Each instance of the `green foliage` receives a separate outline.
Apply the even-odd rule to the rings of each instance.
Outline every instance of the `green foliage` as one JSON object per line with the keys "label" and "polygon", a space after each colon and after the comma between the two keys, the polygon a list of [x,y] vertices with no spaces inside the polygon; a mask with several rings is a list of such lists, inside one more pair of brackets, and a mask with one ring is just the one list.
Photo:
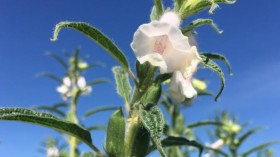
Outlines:
{"label": "green foliage", "polygon": [[89,117],[90,116],[91,116],[99,112],[108,111],[112,110],[116,110],[120,107],[112,106],[103,106],[101,107],[92,109],[88,111],[84,114],[84,119]]}
{"label": "green foliage", "polygon": [[164,10],[162,2],[162,0],[154,0],[154,6],[152,12],[154,11],[155,13],[154,12],[155,16],[155,20],[159,20],[161,16],[162,15]]}
{"label": "green foliage", "polygon": [[35,110],[44,110],[49,112],[54,113],[62,117],[65,117],[65,113],[64,112],[60,110],[55,107],[51,106],[47,106],[41,105],[40,106],[36,106],[32,108]]}
{"label": "green foliage", "polygon": [[118,157],[123,156],[124,151],[125,135],[125,119],[122,111],[121,108],[114,112],[109,121],[107,129],[106,144],[105,150],[107,154],[111,157]]}
{"label": "green foliage", "polygon": [[34,111],[29,109],[21,108],[0,108],[0,120],[9,120],[25,122],[41,125],[51,128],[64,133],[68,134],[77,138],[89,145],[92,145],[92,142],[90,134],[88,131],[78,125],[75,124],[68,121],[62,120],[48,113],[43,113]]}
{"label": "green foliage", "polygon": [[117,66],[115,67],[113,67],[112,70],[114,74],[115,79],[117,88],[117,92],[124,100],[127,107],[129,106],[131,90],[131,86],[129,82],[128,76],[127,72],[122,68]]}
{"label": "green foliage", "polygon": [[186,34],[194,32],[195,29],[200,26],[205,25],[210,25],[217,33],[221,34],[223,31],[219,29],[215,23],[214,23],[212,19],[203,19],[199,18],[201,19],[197,19],[193,21],[187,26],[182,29],[182,33],[185,35],[188,35]]}
{"label": "green foliage", "polygon": [[110,81],[110,80],[102,78],[101,79],[97,79],[90,81],[87,82],[87,86],[93,86],[99,84],[105,83],[109,83]]}
{"label": "green foliage", "polygon": [[230,63],[226,57],[220,54],[216,53],[204,53],[200,54],[203,55],[211,59],[221,60],[222,61],[226,64],[228,71],[230,75],[233,75],[232,72]]}
{"label": "green foliage", "polygon": [[268,142],[254,147],[241,154],[241,157],[246,157],[253,153],[264,149],[272,145],[277,144],[280,142],[272,141],[274,142]]}
{"label": "green foliage", "polygon": [[223,91],[225,83],[225,80],[223,71],[221,69],[214,61],[203,55],[200,55],[200,56],[202,59],[201,64],[206,67],[213,71],[213,72],[217,73],[221,81],[221,86],[219,91],[215,98],[215,100],[216,102]]}
{"label": "green foliage", "polygon": [[102,130],[106,131],[106,126],[99,125],[95,125],[93,126],[87,127],[87,130],[90,131],[98,130]]}
{"label": "green foliage", "polygon": [[42,72],[36,75],[37,76],[44,76],[54,80],[61,84],[63,84],[63,80],[57,76],[51,73],[47,72]]}
{"label": "green foliage", "polygon": [[46,55],[48,55],[52,57],[56,60],[66,69],[68,69],[68,64],[60,57],[56,54],[52,52],[47,52]]}
{"label": "green foliage", "polygon": [[[199,152],[199,156],[201,156],[203,150],[203,146],[195,141],[191,141],[186,139],[187,138],[179,137],[174,137],[170,136],[166,138],[161,141],[161,143],[162,147],[166,147],[181,146],[192,146],[198,148]],[[151,146],[149,149],[149,152],[152,152],[155,148],[155,146]]]}
{"label": "green foliage", "polygon": [[207,125],[215,125],[220,126],[223,124],[221,122],[213,121],[198,121],[200,122],[193,123],[188,125],[187,128],[194,128]]}
{"label": "green foliage", "polygon": [[136,63],[136,68],[137,76],[139,79],[139,85],[141,89],[141,90],[145,90],[148,86],[149,87],[153,80],[152,80],[156,70],[156,68],[152,66],[149,62],[146,62],[142,64],[138,63],[140,62],[138,60]]}
{"label": "green foliage", "polygon": [[113,57],[114,57],[125,70],[129,71],[129,65],[127,60],[125,56],[121,50],[113,43],[111,39],[110,39],[101,32],[96,28],[86,23],[82,22],[61,22],[57,24],[54,30],[53,37],[51,40],[52,41],[56,41],[58,37],[59,32],[64,28],[70,28],[80,32],[84,34],[94,41],[102,47]]}
{"label": "green foliage", "polygon": [[212,14],[214,10],[218,7],[218,3],[233,4],[237,1],[235,0],[186,0],[182,5],[179,10],[180,16],[181,14],[181,19],[184,19],[205,9],[210,7],[209,12],[211,14]]}
{"label": "green foliage", "polygon": [[140,109],[139,113],[140,119],[144,127],[147,129],[151,136],[155,144],[161,155],[165,157],[166,156],[160,142],[161,136],[163,134],[163,130],[165,122],[165,120],[161,111],[156,105],[152,104],[147,104],[147,105]]}

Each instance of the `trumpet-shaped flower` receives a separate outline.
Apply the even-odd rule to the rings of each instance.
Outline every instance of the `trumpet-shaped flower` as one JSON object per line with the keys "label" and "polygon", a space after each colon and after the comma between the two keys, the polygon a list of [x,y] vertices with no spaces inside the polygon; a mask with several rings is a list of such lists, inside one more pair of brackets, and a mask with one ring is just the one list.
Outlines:
{"label": "trumpet-shaped flower", "polygon": [[184,36],[179,28],[180,20],[176,13],[172,12],[167,12],[161,17],[160,21],[153,21],[150,23],[141,25],[135,33],[131,46],[138,60],[141,64],[147,61],[151,64],[160,68],[160,73],[168,73],[180,70],[184,70],[182,68],[188,59],[190,54],[197,53],[197,50],[195,46],[191,46],[189,43],[188,37]]}
{"label": "trumpet-shaped flower", "polygon": [[[57,92],[59,92],[62,96],[64,100],[67,100],[68,97],[71,97],[71,92],[73,88],[72,81],[69,76],[63,78],[63,84],[61,86],[57,87]],[[82,95],[88,95],[92,90],[92,89],[89,85],[88,87],[86,81],[84,77],[79,77],[77,81],[76,86],[80,91],[81,89]]]}

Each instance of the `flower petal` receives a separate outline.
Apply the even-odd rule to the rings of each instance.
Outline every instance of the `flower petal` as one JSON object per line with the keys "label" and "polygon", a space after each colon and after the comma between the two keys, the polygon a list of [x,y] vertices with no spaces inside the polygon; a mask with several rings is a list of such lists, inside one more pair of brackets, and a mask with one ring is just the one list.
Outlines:
{"label": "flower petal", "polygon": [[174,72],[172,77],[171,80],[170,86],[168,90],[173,98],[179,102],[183,102],[185,99],[186,98],[192,98],[196,96],[198,94],[192,85],[192,77],[184,78],[181,72],[179,71],[175,71],[177,72]]}
{"label": "flower petal", "polygon": [[68,77],[64,77],[63,80],[63,84],[67,86],[68,87],[72,86],[71,85],[71,79],[67,76]]}
{"label": "flower petal", "polygon": [[57,92],[58,92],[62,94],[63,95],[67,93],[68,93],[69,89],[66,85],[62,85],[58,87],[57,86],[57,90],[56,88]]}
{"label": "flower petal", "polygon": [[78,79],[77,83],[78,87],[82,89],[86,87],[86,81],[84,77],[80,76]]}
{"label": "flower petal", "polygon": [[160,67],[161,74],[162,73],[166,73],[167,71],[167,67],[166,63],[164,59],[161,55],[157,53],[152,53],[154,54],[148,54],[144,56],[140,57],[137,57],[137,58],[140,63],[141,64],[142,64],[147,61],[154,66],[156,66]]}

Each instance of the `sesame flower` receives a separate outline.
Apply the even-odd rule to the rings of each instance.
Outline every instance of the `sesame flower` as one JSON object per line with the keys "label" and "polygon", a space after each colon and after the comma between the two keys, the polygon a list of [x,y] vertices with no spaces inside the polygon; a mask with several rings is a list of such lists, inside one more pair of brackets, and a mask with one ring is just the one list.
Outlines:
{"label": "sesame flower", "polygon": [[[57,92],[59,92],[62,96],[64,100],[67,100],[69,96],[70,98],[71,96],[71,92],[73,88],[72,81],[69,76],[63,78],[63,84],[61,86],[57,87]],[[80,91],[81,89],[82,95],[89,95],[87,94],[91,93],[92,89],[89,85],[88,87],[86,81],[84,77],[80,76],[77,81],[76,88],[77,86]]]}
{"label": "sesame flower", "polygon": [[197,53],[197,50],[195,46],[191,46],[189,43],[188,37],[183,35],[179,27],[180,23],[180,19],[176,13],[172,12],[168,12],[163,15],[159,21],[153,21],[147,24],[141,25],[135,33],[133,39],[131,46],[138,60],[141,64],[147,61],[151,64],[160,68],[160,73],[168,73],[180,70],[184,70],[184,66],[190,55],[190,54]]}

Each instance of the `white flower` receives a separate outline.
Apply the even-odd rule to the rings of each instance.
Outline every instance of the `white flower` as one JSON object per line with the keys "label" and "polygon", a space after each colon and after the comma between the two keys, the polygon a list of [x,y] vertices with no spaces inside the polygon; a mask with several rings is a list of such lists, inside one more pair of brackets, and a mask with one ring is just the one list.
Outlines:
{"label": "white flower", "polygon": [[[71,78],[67,76],[63,78],[63,84],[61,86],[57,87],[57,92],[58,92],[62,95],[64,100],[67,100],[68,97],[71,97],[71,92],[73,88],[73,86],[71,82],[72,82]],[[82,94],[83,95],[87,95],[91,93],[92,89],[92,87],[88,86],[84,77],[80,76],[77,81],[76,87],[77,87],[81,90]]]}
{"label": "white flower", "polygon": [[47,149],[47,157],[59,157],[59,150],[55,147],[51,147]]}
{"label": "white flower", "polygon": [[[225,143],[223,139],[220,139],[215,142],[209,145],[210,144],[206,144],[207,146],[213,149],[217,149],[215,150],[220,149],[221,149]],[[212,152],[210,152],[206,154],[202,157],[211,157],[212,156]]]}
{"label": "white flower", "polygon": [[192,77],[189,77],[185,78],[180,71],[175,71],[172,76],[170,86],[168,90],[168,91],[175,100],[179,102],[183,102],[186,98],[192,98],[196,96],[197,94],[197,93],[192,84]]}
{"label": "white flower", "polygon": [[135,33],[131,46],[138,60],[141,64],[147,61],[151,63],[154,66],[158,66],[161,73],[168,73],[180,70],[184,70],[183,68],[185,63],[188,59],[190,54],[197,53],[196,47],[189,44],[188,37],[184,36],[179,28],[180,20],[176,13],[172,12],[167,12],[161,17],[160,21],[153,21],[150,23],[141,25]]}

